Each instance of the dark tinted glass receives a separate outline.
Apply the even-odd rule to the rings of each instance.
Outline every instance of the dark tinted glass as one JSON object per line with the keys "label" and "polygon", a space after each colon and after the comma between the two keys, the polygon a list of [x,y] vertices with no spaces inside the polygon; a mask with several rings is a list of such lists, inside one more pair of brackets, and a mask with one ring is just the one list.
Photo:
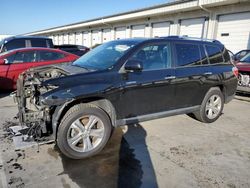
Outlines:
{"label": "dark tinted glass", "polygon": [[46,40],[44,39],[31,39],[31,46],[34,47],[47,47]]}
{"label": "dark tinted glass", "polygon": [[159,44],[157,45],[151,45],[144,47],[133,55],[132,58],[132,59],[136,59],[141,61],[143,64],[143,70],[157,70],[161,69],[168,68],[171,66],[170,55],[170,45],[168,44]]}
{"label": "dark tinted glass", "polygon": [[200,57],[200,53],[199,46],[194,44],[177,43],[175,44],[177,59],[177,66],[195,65],[199,65],[201,64]]}
{"label": "dark tinted glass", "polygon": [[61,53],[46,51],[41,51],[39,52],[40,54],[40,61],[44,61],[57,60],[65,57],[65,55]]}
{"label": "dark tinted glass", "polygon": [[13,62],[16,54],[12,54],[14,55],[11,55],[6,58],[8,62],[8,64],[14,63]]}
{"label": "dark tinted glass", "polygon": [[202,46],[204,45],[200,46],[201,58],[201,63],[204,64],[208,64],[208,60],[206,55],[204,46]]}
{"label": "dark tinted glass", "polygon": [[206,45],[206,50],[208,54],[209,58],[210,65],[211,64],[222,63],[224,62],[221,52],[219,48],[215,46]]}
{"label": "dark tinted glass", "polygon": [[12,63],[20,63],[31,62],[35,62],[36,60],[36,52],[34,51],[31,51],[27,52],[17,52],[14,59]]}
{"label": "dark tinted glass", "polygon": [[225,62],[230,62],[231,60],[230,56],[227,50],[226,49],[225,47],[223,50],[223,54]]}
{"label": "dark tinted glass", "polygon": [[3,48],[3,52],[11,50],[20,48],[24,48],[25,46],[25,39],[16,39],[12,40],[6,43]]}

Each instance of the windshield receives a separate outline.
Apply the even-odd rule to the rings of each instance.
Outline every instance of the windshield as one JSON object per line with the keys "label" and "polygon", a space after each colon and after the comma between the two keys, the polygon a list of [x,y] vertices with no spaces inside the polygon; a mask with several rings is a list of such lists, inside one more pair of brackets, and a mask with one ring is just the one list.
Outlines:
{"label": "windshield", "polygon": [[250,63],[250,53],[247,54],[247,55],[240,59],[240,62],[243,62]]}
{"label": "windshield", "polygon": [[117,41],[108,42],[101,45],[92,50],[81,57],[74,62],[73,65],[81,67],[88,69],[97,70],[103,70],[109,68],[110,68],[115,64],[116,64],[119,59],[132,47],[138,43],[138,41],[121,41],[117,40]]}

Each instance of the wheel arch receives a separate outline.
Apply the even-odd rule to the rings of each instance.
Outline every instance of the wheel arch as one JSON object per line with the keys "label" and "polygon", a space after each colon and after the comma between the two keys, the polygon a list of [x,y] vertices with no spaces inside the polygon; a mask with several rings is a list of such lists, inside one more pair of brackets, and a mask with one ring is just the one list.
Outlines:
{"label": "wheel arch", "polygon": [[62,105],[55,108],[52,117],[52,127],[53,135],[56,141],[57,136],[58,128],[62,119],[69,109],[74,106],[78,104],[84,103],[88,103],[94,105],[103,110],[107,114],[110,119],[112,126],[115,127],[116,125],[116,111],[112,103],[107,99],[99,97],[90,97],[92,98],[76,99],[72,99],[71,101],[67,102]]}

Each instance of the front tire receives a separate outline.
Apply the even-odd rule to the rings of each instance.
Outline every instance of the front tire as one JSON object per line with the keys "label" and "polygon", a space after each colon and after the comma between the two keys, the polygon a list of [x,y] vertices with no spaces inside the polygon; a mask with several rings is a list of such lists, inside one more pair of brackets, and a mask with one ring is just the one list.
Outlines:
{"label": "front tire", "polygon": [[98,153],[103,149],[110,137],[111,133],[111,123],[109,118],[107,114],[101,109],[93,105],[89,104],[80,104],[74,106],[66,113],[61,122],[58,129],[57,139],[57,143],[59,148],[63,154],[70,158],[75,159],[81,159],[89,157],[94,155]]}
{"label": "front tire", "polygon": [[223,110],[224,106],[224,99],[223,95],[221,91],[218,87],[214,87],[216,88],[211,88],[207,93],[204,98],[199,111],[193,113],[196,119],[202,122],[207,123],[211,123],[217,120],[220,116]]}

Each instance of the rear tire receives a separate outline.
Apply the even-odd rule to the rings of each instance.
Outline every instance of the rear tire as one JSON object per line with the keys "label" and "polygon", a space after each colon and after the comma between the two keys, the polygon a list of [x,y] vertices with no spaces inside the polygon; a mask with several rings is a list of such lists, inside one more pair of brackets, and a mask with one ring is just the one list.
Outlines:
{"label": "rear tire", "polygon": [[211,123],[217,120],[220,116],[223,110],[224,106],[224,99],[223,95],[221,91],[218,87],[213,87],[215,88],[211,88],[207,93],[204,98],[199,111],[193,113],[193,114],[197,120],[198,120],[205,123]]}
{"label": "rear tire", "polygon": [[93,105],[89,104],[80,104],[72,107],[68,111],[63,118],[58,128],[57,141],[58,146],[62,153],[68,157],[74,159],[81,159],[89,157],[94,155],[98,153],[103,149],[110,137],[111,131],[111,123],[109,118],[107,114],[101,109]]}

